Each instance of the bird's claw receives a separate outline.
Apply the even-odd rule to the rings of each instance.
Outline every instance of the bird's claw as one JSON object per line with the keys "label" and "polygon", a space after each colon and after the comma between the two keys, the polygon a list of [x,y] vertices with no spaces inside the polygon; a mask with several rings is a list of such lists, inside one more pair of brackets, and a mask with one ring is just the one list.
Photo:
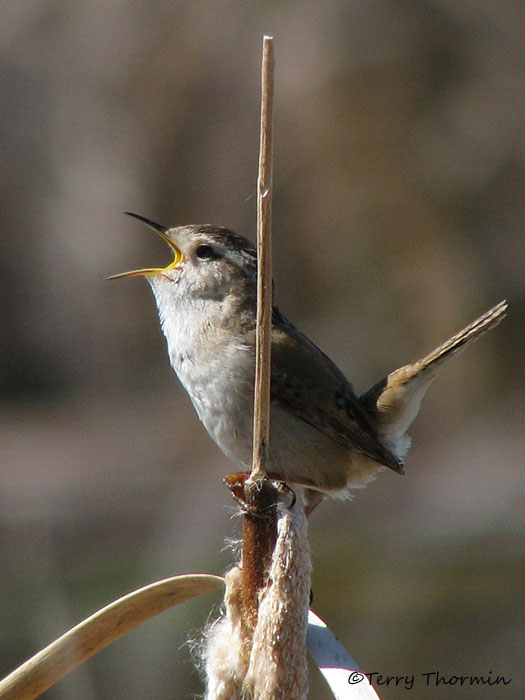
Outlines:
{"label": "bird's claw", "polygon": [[[247,502],[245,487],[250,475],[248,472],[240,472],[227,475],[222,481],[228,487],[234,499],[240,507],[242,513],[261,518],[270,517],[268,510],[280,504],[288,497],[290,502],[287,506],[288,509],[292,509],[296,502],[296,494],[285,482],[280,479],[273,479],[271,474],[263,479],[259,487],[260,490],[265,489],[267,490],[266,496],[271,502],[262,510],[255,505]],[[271,488],[273,493],[268,492]]]}

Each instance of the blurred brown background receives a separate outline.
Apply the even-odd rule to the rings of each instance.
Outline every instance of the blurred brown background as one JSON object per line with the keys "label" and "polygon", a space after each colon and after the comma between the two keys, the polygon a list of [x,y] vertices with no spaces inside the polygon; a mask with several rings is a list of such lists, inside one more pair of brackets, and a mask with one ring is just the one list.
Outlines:
{"label": "blurred brown background", "polygon": [[[169,261],[169,252],[149,231],[120,214],[130,209],[165,224],[216,222],[254,237],[261,36],[274,34],[277,58],[274,229],[275,277],[280,308],[338,362],[360,391],[392,369],[428,351],[500,299],[510,299],[509,318],[447,369],[433,388],[413,429],[406,477],[387,472],[352,502],[323,504],[311,519],[315,607],[367,671],[416,676],[414,689],[382,687],[384,700],[415,698],[523,698],[524,689],[518,641],[522,635],[523,511],[523,363],[524,271],[523,8],[518,1],[434,0],[259,2],[40,0],[2,4],[0,20],[2,93],[2,236],[0,380],[2,391],[0,435],[0,670],[1,676],[92,611],[140,585],[178,572],[223,572],[234,556],[222,546],[240,527],[221,477],[233,468],[205,434],[169,366],[150,291],[143,280],[103,281],[108,274]],[[197,634],[215,602],[211,597],[173,610],[121,639],[46,694],[49,699],[182,699],[203,691],[184,641]],[[420,674],[436,670],[445,676],[493,673],[514,679],[509,686],[494,688],[425,687]],[[317,672],[312,670],[312,699],[330,697]]]}

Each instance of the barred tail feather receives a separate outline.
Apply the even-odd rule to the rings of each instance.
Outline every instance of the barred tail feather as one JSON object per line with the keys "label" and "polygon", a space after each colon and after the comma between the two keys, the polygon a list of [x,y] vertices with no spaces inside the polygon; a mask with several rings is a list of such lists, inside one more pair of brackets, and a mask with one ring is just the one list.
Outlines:
{"label": "barred tail feather", "polygon": [[403,459],[410,445],[410,438],[406,435],[406,431],[418,413],[421,401],[442,365],[486,332],[497,325],[506,316],[507,302],[502,301],[420,360],[395,370],[384,379],[369,389],[361,398],[364,405],[375,416],[381,437],[399,459]]}

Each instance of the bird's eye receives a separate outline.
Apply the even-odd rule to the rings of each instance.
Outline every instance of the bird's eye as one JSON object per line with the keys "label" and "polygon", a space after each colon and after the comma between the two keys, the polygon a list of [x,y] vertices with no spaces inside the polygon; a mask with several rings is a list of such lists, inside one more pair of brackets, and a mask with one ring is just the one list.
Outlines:
{"label": "bird's eye", "polygon": [[197,247],[196,252],[196,256],[200,259],[210,259],[216,257],[216,253],[213,247],[206,244],[202,244]]}

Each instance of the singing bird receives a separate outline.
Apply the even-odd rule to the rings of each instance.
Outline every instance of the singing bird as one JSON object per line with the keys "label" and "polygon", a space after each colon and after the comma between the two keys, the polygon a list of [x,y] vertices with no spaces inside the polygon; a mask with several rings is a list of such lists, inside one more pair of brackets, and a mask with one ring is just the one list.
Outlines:
{"label": "singing bird", "polygon": [[[507,303],[502,301],[423,358],[394,371],[358,397],[349,381],[333,362],[274,307],[272,318],[272,350],[270,429],[268,472],[271,477],[282,480],[294,488],[301,487],[308,512],[325,496],[345,496],[351,488],[364,486],[385,466],[401,474],[410,442],[407,431],[418,412],[422,398],[443,365],[481,335],[498,324],[505,316]],[[189,225],[167,228],[138,215],[129,213],[152,228],[171,248],[175,258],[167,267],[139,269],[115,275],[110,279],[135,276],[145,276],[154,293],[171,363],[209,434],[227,456],[246,470],[251,469],[255,359],[257,263],[255,248],[246,238],[225,228],[212,225]]]}

